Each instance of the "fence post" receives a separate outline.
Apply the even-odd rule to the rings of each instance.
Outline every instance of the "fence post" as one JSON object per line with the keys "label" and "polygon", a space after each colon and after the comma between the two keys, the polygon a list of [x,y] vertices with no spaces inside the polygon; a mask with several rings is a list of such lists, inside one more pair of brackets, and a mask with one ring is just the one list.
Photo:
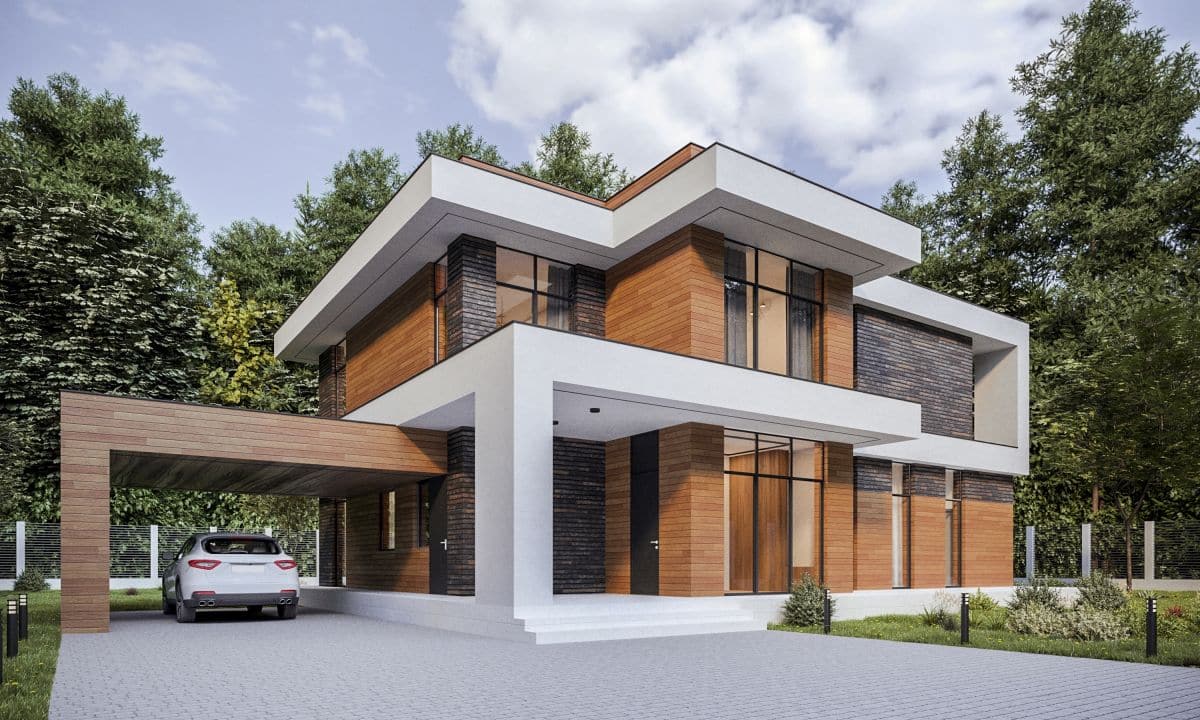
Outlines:
{"label": "fence post", "polygon": [[1155,521],[1145,521],[1144,528],[1144,581],[1150,581],[1155,579]]}
{"label": "fence post", "polygon": [[1091,536],[1092,526],[1089,522],[1081,525],[1081,558],[1080,577],[1085,578],[1089,577],[1091,573]]}
{"label": "fence post", "polygon": [[1035,546],[1035,530],[1034,526],[1026,526],[1026,579],[1031,581],[1036,577]]}
{"label": "fence post", "polygon": [[149,575],[150,579],[157,579],[159,576],[159,543],[158,532],[159,526],[153,523],[150,527],[150,550]]}
{"label": "fence post", "polygon": [[263,534],[269,537],[273,536],[272,535],[272,528],[270,527],[266,527]]}
{"label": "fence post", "polygon": [[16,556],[15,560],[16,562],[15,569],[17,578],[23,573],[26,567],[26,525],[25,521],[16,521],[15,536],[16,546],[15,550]]}
{"label": "fence post", "polygon": [[314,575],[317,579],[317,585],[321,585],[320,578],[320,533],[319,529],[314,531]]}
{"label": "fence post", "polygon": [[209,532],[212,533],[218,532],[217,531],[217,527],[213,526],[210,526],[209,528]]}

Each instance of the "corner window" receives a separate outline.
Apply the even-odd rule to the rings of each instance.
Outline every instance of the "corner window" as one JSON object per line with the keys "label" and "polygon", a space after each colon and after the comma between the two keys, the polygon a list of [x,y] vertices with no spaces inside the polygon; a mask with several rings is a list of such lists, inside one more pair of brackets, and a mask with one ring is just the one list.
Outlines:
{"label": "corner window", "polygon": [[435,349],[435,362],[439,362],[447,358],[446,286],[447,288],[447,257],[444,253],[435,263],[433,282]]}
{"label": "corner window", "polygon": [[817,381],[819,354],[819,270],[771,253],[731,241],[725,241],[725,281],[726,363]]}
{"label": "corner window", "polygon": [[420,481],[418,485],[417,501],[416,505],[417,509],[417,536],[416,543],[417,547],[427,547],[429,544],[429,530],[430,506],[429,485],[428,481]]}
{"label": "corner window", "polygon": [[526,322],[566,330],[570,327],[570,304],[569,293],[571,266],[507,248],[496,247],[496,322],[498,328],[510,322]]}

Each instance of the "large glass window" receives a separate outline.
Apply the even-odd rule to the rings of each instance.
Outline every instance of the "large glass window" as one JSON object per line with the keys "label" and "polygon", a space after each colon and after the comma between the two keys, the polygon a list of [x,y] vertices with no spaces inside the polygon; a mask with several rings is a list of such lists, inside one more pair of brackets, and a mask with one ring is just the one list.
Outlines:
{"label": "large glass window", "polygon": [[817,340],[819,316],[819,271],[783,257],[731,241],[725,241],[725,260],[726,362],[810,380],[817,380],[819,345]]}
{"label": "large glass window", "polygon": [[945,558],[946,586],[951,587],[961,586],[960,576],[961,560],[960,550],[961,544],[961,503],[956,496],[955,471],[947,469],[945,473]]}
{"label": "large glass window", "polygon": [[725,433],[726,591],[732,593],[787,592],[791,584],[808,574],[820,579],[823,572],[822,564],[820,444],[811,441],[732,430]]}
{"label": "large glass window", "polygon": [[910,502],[904,491],[904,483],[905,465],[892,463],[892,586],[898,588],[908,587],[909,557],[908,552],[909,538]]}
{"label": "large glass window", "polygon": [[570,327],[570,308],[569,291],[571,266],[507,248],[497,247],[496,264],[496,315],[498,327],[514,321],[531,323],[566,330]]}
{"label": "large glass window", "polygon": [[434,303],[435,325],[435,362],[439,362],[445,359],[447,355],[446,290],[447,280],[447,258],[445,254],[434,264]]}

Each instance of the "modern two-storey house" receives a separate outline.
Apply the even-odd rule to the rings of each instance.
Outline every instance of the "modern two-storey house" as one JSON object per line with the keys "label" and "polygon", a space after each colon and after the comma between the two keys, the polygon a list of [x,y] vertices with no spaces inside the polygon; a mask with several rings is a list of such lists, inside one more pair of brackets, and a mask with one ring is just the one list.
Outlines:
{"label": "modern two-storey house", "polygon": [[[194,422],[202,447],[172,447],[167,439],[108,447],[107,482],[152,485],[165,474],[174,486],[294,493],[320,496],[321,585],[305,603],[473,632],[543,641],[761,627],[793,582],[810,573],[847,598],[869,597],[881,607],[921,589],[1012,585],[1012,480],[1028,467],[1028,331],[1023,323],[892,277],[920,262],[920,231],[896,218],[728,147],[689,145],[602,202],[471,159],[428,158],[284,324],[275,338],[278,357],[319,366],[321,420],[265,416],[277,429],[246,425],[246,410],[175,408],[171,422]],[[72,435],[75,403],[99,413],[109,399],[64,394],[64,458],[86,443]],[[239,425],[282,447],[223,449],[218,436]],[[223,467],[222,481],[201,476],[203,468]],[[64,514],[72,478],[64,468]]]}

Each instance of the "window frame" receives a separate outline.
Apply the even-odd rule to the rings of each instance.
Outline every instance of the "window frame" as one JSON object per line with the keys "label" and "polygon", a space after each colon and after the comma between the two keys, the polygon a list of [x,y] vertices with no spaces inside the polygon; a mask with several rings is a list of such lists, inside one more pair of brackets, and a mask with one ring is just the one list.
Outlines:
{"label": "window frame", "polygon": [[[445,360],[448,356],[446,344],[447,340],[441,331],[443,320],[442,316],[446,311],[445,307],[448,285],[448,253],[443,253],[433,264],[432,294],[433,306],[434,358],[434,365]],[[439,268],[443,268],[443,277],[440,278],[441,284],[439,289]]]}
{"label": "window frame", "polygon": [[[538,317],[539,299],[546,298],[548,307],[550,299],[563,301],[566,305],[569,318],[573,310],[574,305],[569,286],[564,294],[553,293],[543,289],[539,289],[539,263],[551,263],[565,267],[572,272],[574,268],[568,263],[543,256],[503,246],[497,245],[497,251],[501,250],[526,256],[532,260],[532,269],[531,286],[527,287],[499,280],[498,274],[494,282],[497,288],[503,287],[512,290],[529,293],[531,304],[530,324],[547,327],[544,322],[540,322]],[[497,328],[503,327],[497,317]],[[525,321],[509,321],[503,324],[508,324],[512,322],[527,322]]]}
{"label": "window frame", "polygon": [[[822,290],[823,270],[810,265],[730,238],[724,238],[722,253],[724,291],[728,293],[731,282],[745,286],[749,291],[753,317],[747,330],[749,345],[748,364],[742,367],[778,375],[816,382],[823,382],[824,345],[821,339],[821,330],[824,319],[824,306]],[[785,341],[787,372],[783,373],[761,368],[759,354],[760,288],[768,292],[783,296],[789,302],[785,312],[785,326],[787,334]],[[790,374],[793,366],[792,347],[791,305],[794,301],[806,303],[813,309],[814,317],[812,342],[815,346],[812,377],[806,378]],[[760,257],[764,254],[783,260],[787,263],[786,283],[789,287],[781,289],[762,283],[760,269]],[[730,274],[724,257],[729,244],[753,253],[753,280],[746,277],[739,278]],[[798,267],[813,271],[816,286],[811,299],[795,291],[790,286],[794,271]],[[729,320],[723,304],[724,322],[727,333]],[[728,358],[727,352],[724,360],[728,364],[733,364]],[[752,274],[747,270],[746,276]]]}

